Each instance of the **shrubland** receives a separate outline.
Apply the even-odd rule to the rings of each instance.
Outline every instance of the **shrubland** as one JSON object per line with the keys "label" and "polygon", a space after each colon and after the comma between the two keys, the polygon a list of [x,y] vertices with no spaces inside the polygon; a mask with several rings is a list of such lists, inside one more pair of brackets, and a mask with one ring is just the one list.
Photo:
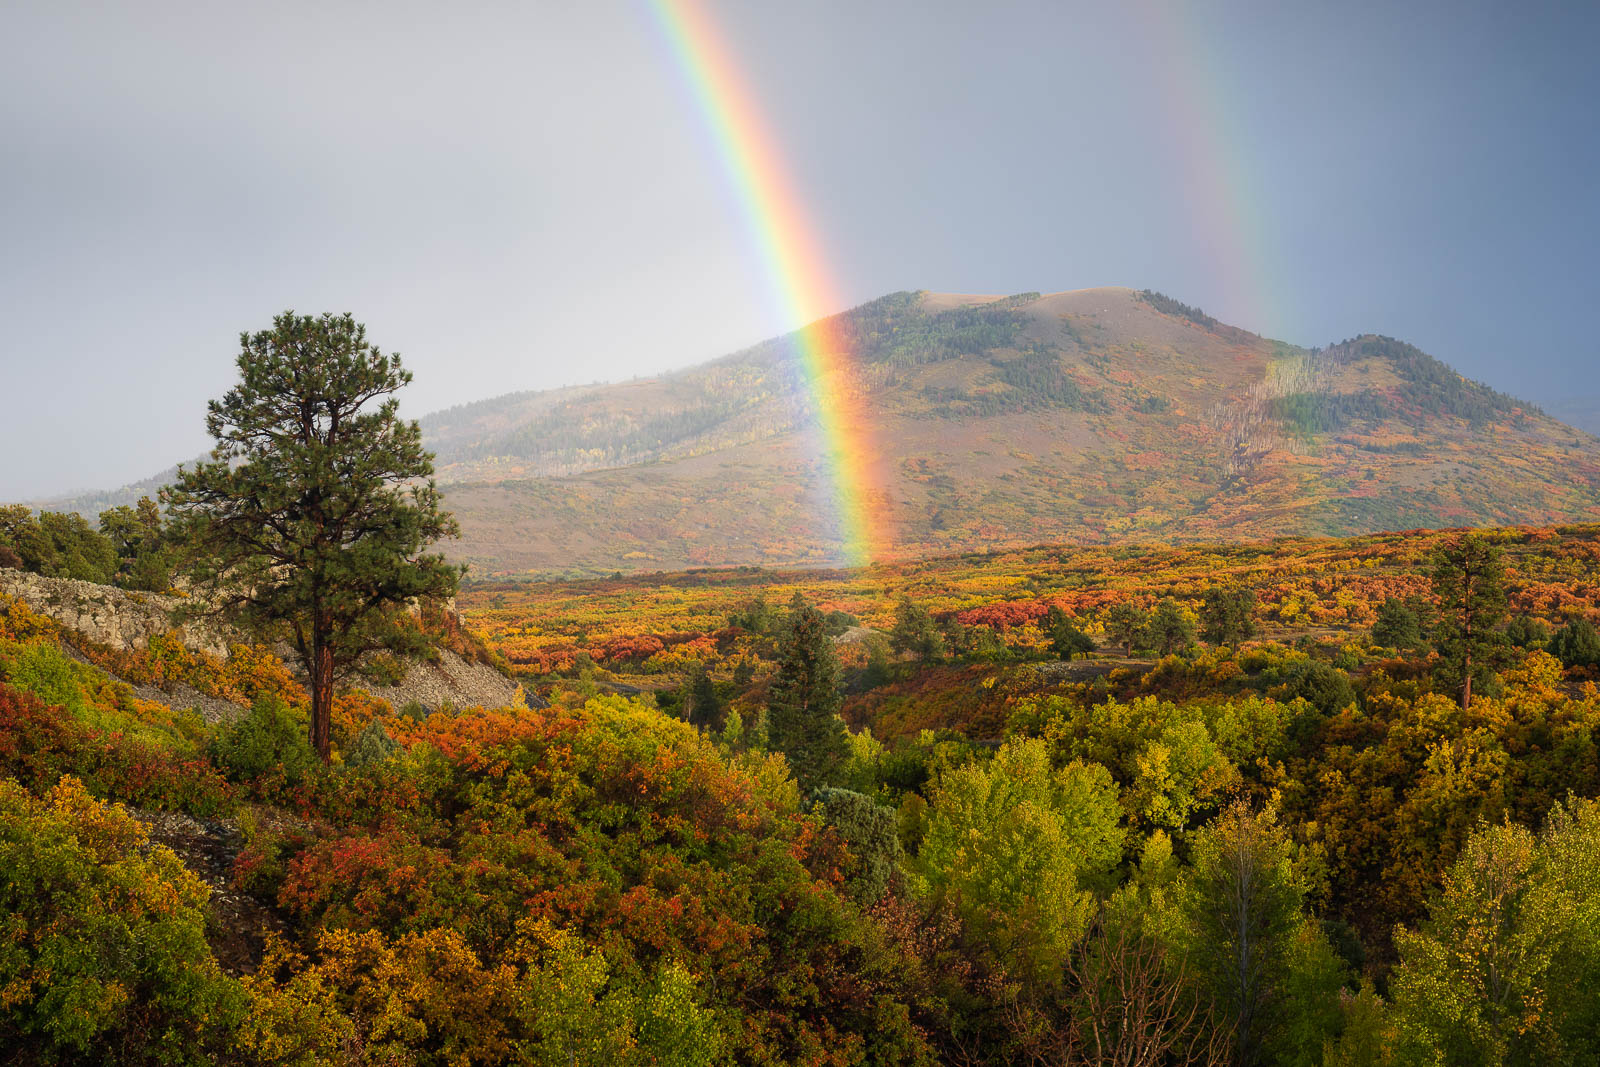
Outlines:
{"label": "shrubland", "polygon": [[[240,646],[225,662],[157,646],[122,658],[84,651],[18,601],[0,610],[0,842],[5,854],[0,1044],[46,1062],[829,1064],[1081,1062],[1303,1064],[1592,1062],[1600,1053],[1592,994],[1600,969],[1600,703],[1591,656],[1600,529],[1578,526],[1138,551],[1049,548],[840,573],[712,572],[637,580],[468,587],[466,624],[513,663],[538,707],[397,709],[352,689],[335,700],[329,763],[308,746],[306,692],[268,651]],[[141,828],[159,812],[184,812],[237,833],[229,886],[285,919],[247,967],[220,967],[207,888]],[[117,675],[207,681],[251,709],[220,724],[136,695]],[[1505,602],[1463,605],[1454,585],[1471,566],[1489,568]]]}

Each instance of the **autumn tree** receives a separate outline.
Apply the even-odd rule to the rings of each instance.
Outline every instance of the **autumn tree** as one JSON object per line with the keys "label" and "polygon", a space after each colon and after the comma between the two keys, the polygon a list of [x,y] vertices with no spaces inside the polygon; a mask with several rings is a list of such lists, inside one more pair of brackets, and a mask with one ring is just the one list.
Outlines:
{"label": "autumn tree", "polygon": [[334,686],[364,655],[381,650],[405,659],[423,652],[427,641],[404,610],[415,601],[453,596],[462,570],[424,549],[458,530],[432,482],[432,456],[423,449],[418,424],[400,419],[395,393],[412,380],[396,354],[382,354],[350,315],[301,316],[285,311],[267,331],[242,335],[238,384],[208,406],[207,429],[216,441],[210,460],[179,468],[177,482],[162,494],[175,519],[174,540],[188,547],[187,568],[210,609],[267,638],[288,638],[311,684],[311,744],[324,759],[328,758]]}
{"label": "autumn tree", "polygon": [[1236,646],[1242,641],[1255,636],[1257,629],[1255,615],[1257,608],[1257,597],[1254,590],[1242,588],[1214,587],[1206,591],[1200,613],[1203,639],[1212,644]]}
{"label": "autumn tree", "polygon": [[1434,642],[1440,657],[1439,678],[1450,688],[1459,690],[1461,707],[1469,709],[1475,681],[1480,687],[1494,680],[1494,667],[1505,641],[1498,628],[1506,613],[1507,597],[1504,587],[1504,565],[1500,549],[1479,536],[1469,534],[1439,551],[1434,558],[1431,578],[1439,603],[1440,616]]}
{"label": "autumn tree", "polygon": [[992,760],[956,766],[942,774],[931,789],[928,827],[918,853],[918,882],[930,895],[951,902],[964,921],[1012,972],[1039,980],[1056,973],[1071,947],[1087,927],[1094,911],[1094,897],[1085,884],[1114,867],[1121,857],[1123,837],[1115,782],[1103,766],[1074,762],[1059,770],[1053,766],[1047,744],[1039,739],[1021,739],[1004,744]]}
{"label": "autumn tree", "polygon": [[849,753],[844,723],[838,716],[843,703],[839,688],[840,668],[822,614],[797,591],[780,638],[779,665],[767,699],[769,734],[772,747],[786,755],[798,781],[806,788],[830,784]]}
{"label": "autumn tree", "polygon": [[1592,801],[1573,801],[1552,811],[1539,837],[1517,824],[1487,825],[1473,834],[1448,874],[1423,929],[1396,933],[1400,961],[1391,982],[1403,1042],[1433,1062],[1522,1064],[1593,1063],[1600,1055],[1600,1003],[1592,993],[1600,979],[1600,806]]}

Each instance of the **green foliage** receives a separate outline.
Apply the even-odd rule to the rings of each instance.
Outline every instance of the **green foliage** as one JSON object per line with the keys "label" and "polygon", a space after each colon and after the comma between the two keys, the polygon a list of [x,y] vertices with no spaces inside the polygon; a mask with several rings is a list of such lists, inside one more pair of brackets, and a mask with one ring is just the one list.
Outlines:
{"label": "green foliage", "polygon": [[109,585],[119,570],[116,550],[111,540],[91,527],[83,517],[75,513],[42,512],[35,516],[25,505],[0,505],[0,546],[7,548],[24,570],[50,577],[72,579]]}
{"label": "green foliage", "polygon": [[1402,414],[1416,422],[1416,415],[1437,413],[1463,418],[1476,426],[1507,417],[1519,411],[1536,413],[1538,409],[1481,384],[1465,379],[1446,365],[1411,345],[1387,337],[1368,335],[1331,346],[1323,352],[1323,358],[1337,363],[1372,358],[1385,360],[1403,381],[1398,393]]}
{"label": "green foliage", "polygon": [[718,693],[715,685],[704,665],[700,665],[692,673],[686,683],[683,704],[687,721],[703,729],[712,730],[721,730],[728,710]]}
{"label": "green foliage", "polygon": [[1137,643],[1144,634],[1149,616],[1136,605],[1128,601],[1121,601],[1111,607],[1107,615],[1105,626],[1107,635],[1123,647],[1126,654],[1131,656]]}
{"label": "green foliage", "polygon": [[1052,606],[1045,618],[1045,628],[1050,637],[1051,649],[1060,659],[1069,660],[1079,655],[1093,654],[1097,648],[1093,638],[1078,628],[1074,621],[1057,607]]}
{"label": "green foliage", "polygon": [[901,848],[895,811],[881,806],[870,797],[847,789],[824,787],[814,792],[814,798],[820,809],[824,822],[839,833],[850,853],[850,862],[846,872],[846,884],[851,898],[865,905],[875,905],[887,892],[891,879],[900,870]]}
{"label": "green foliage", "polygon": [[1256,634],[1257,595],[1253,589],[1214,587],[1206,591],[1199,616],[1204,639],[1211,644],[1235,646]]}
{"label": "green foliage", "polygon": [[1371,630],[1371,638],[1374,645],[1408,651],[1413,651],[1423,647],[1425,641],[1419,614],[1399,598],[1389,597],[1379,606],[1376,619]]}
{"label": "green foliage", "polygon": [[1507,642],[1514,647],[1524,650],[1536,650],[1545,648],[1549,645],[1552,635],[1551,629],[1543,620],[1525,615],[1517,615],[1507,624],[1505,634]]}
{"label": "green foliage", "polygon": [[298,316],[288,311],[274,319],[272,330],[242,335],[238,385],[208,406],[207,429],[217,442],[210,461],[179,468],[176,484],[162,493],[174,516],[174,538],[192,551],[185,565],[198,586],[236,622],[267,637],[288,636],[312,685],[311,732],[313,747],[327,759],[334,682],[369,653],[382,650],[402,657],[420,655],[428,642],[403,609],[411,602],[453,596],[461,571],[424,547],[459,531],[440,505],[430,455],[423,450],[418,424],[401,420],[394,394],[411,380],[397,356],[380,352],[350,315]]}
{"label": "green foliage", "polygon": [[50,641],[34,641],[16,648],[14,653],[0,660],[0,675],[13,687],[33,694],[46,704],[59,706],[80,718],[88,713],[88,706],[84,692],[87,671],[64,653],[58,645]]}
{"label": "green foliage", "polygon": [[1152,307],[1165,314],[1187,320],[1205,329],[1212,330],[1216,329],[1222,324],[1198,308],[1184,304],[1162,293],[1146,289],[1141,291],[1140,297]]}
{"label": "green foliage", "polygon": [[1331,715],[1353,704],[1356,698],[1355,688],[1346,672],[1326,662],[1302,657],[1291,660],[1280,667],[1264,672],[1261,680],[1270,686],[1272,695],[1285,702],[1303,698],[1324,715]]}
{"label": "green foliage", "polygon": [[820,613],[797,593],[780,642],[778,671],[768,694],[767,707],[771,746],[786,756],[803,788],[832,784],[848,753],[844,724],[838,716],[843,701],[839,690],[840,669]]}
{"label": "green foliage", "polygon": [[1303,890],[1294,870],[1290,842],[1271,814],[1254,812],[1246,802],[1235,802],[1195,838],[1191,866],[1180,880],[1174,902],[1181,921],[1176,928],[1177,951],[1208,989],[1221,1019],[1230,1028],[1235,1063],[1250,1064],[1278,1061],[1272,1053],[1284,1045],[1317,1051],[1338,1022],[1305,1017],[1306,1010],[1329,1004],[1341,977],[1320,931],[1302,916]]}
{"label": "green foliage", "polygon": [[244,999],[237,985],[223,976],[205,940],[206,887],[165,847],[146,848],[145,830],[118,807],[94,801],[75,778],[65,778],[42,799],[32,797],[13,781],[0,780],[0,940],[0,1046],[32,1063],[206,1064],[224,1047],[226,1037],[242,1020]]}
{"label": "green foliage", "polygon": [[173,569],[176,561],[176,549],[169,541],[158,506],[148,497],[141,497],[135,506],[120,505],[102,512],[99,517],[100,530],[111,541],[118,559],[116,583],[128,589],[163,592],[170,588]]}
{"label": "green foliage", "polygon": [[1143,640],[1163,656],[1175,654],[1191,647],[1195,639],[1195,621],[1193,615],[1173,598],[1167,597],[1159,601],[1145,624]]}
{"label": "green foliage", "polygon": [[229,779],[236,782],[250,782],[269,777],[278,778],[291,785],[301,782],[311,773],[316,761],[315,754],[307,742],[303,722],[297,719],[286,704],[276,694],[262,693],[255,700],[248,714],[218,729],[211,742],[211,756]]}
{"label": "green foliage", "polygon": [[1459,690],[1462,707],[1469,707],[1475,683],[1479,690],[1496,685],[1494,669],[1501,661],[1505,639],[1499,628],[1507,608],[1502,550],[1479,535],[1469,534],[1442,548],[1435,555],[1431,577],[1439,605],[1439,622],[1433,638],[1441,659],[1436,675],[1447,688]]}
{"label": "green foliage", "polygon": [[930,613],[908,597],[903,596],[896,602],[894,624],[889,636],[891,647],[898,653],[914,655],[918,660],[936,660],[944,656],[945,642]]}
{"label": "green foliage", "polygon": [[1600,631],[1586,619],[1578,618],[1569,622],[1555,633],[1549,644],[1549,649],[1565,667],[1600,667]]}
{"label": "green foliage", "polygon": [[1115,785],[1103,767],[1076,762],[1059,771],[1052,767],[1047,746],[1036,739],[1004,744],[990,763],[970,763],[942,772],[932,788],[926,832],[919,845],[917,869],[927,892],[949,900],[965,922],[1007,966],[1034,977],[1044,977],[1086,929],[1095,905],[1086,887],[1119,861],[1123,835]]}
{"label": "green foliage", "polygon": [[1392,981],[1398,1027],[1406,1044],[1419,1055],[1447,1062],[1521,1065],[1594,1062],[1600,1055],[1600,1010],[1592,993],[1600,976],[1600,806],[1587,800],[1556,809],[1540,837],[1517,825],[1485,826],[1475,832],[1445,879],[1444,889],[1421,930],[1396,935],[1401,961]]}
{"label": "green foliage", "polygon": [[739,628],[763,635],[776,633],[782,625],[782,616],[767,600],[764,595],[760,596],[728,615],[727,623],[730,628]]}
{"label": "green foliage", "polygon": [[373,720],[363,728],[344,754],[345,765],[357,768],[375,766],[396,758],[402,754],[401,746],[393,739],[380,721]]}

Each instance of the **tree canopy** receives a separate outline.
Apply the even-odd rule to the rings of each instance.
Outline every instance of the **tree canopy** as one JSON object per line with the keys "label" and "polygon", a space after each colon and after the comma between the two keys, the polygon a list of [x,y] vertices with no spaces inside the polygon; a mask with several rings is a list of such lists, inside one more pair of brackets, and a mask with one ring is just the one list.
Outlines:
{"label": "tree canopy", "polygon": [[241,336],[238,384],[208,406],[206,428],[216,441],[210,460],[180,468],[176,482],[163,495],[175,518],[177,540],[188,547],[185,567],[210,606],[262,635],[289,639],[311,683],[311,741],[321,756],[328,756],[330,712],[335,682],[366,654],[380,650],[403,656],[419,654],[425,642],[404,609],[418,600],[453,596],[462,570],[424,548],[458,531],[432,480],[433,467],[416,423],[399,419],[396,392],[412,380],[397,355],[381,353],[350,315],[304,316],[285,311],[268,330]]}

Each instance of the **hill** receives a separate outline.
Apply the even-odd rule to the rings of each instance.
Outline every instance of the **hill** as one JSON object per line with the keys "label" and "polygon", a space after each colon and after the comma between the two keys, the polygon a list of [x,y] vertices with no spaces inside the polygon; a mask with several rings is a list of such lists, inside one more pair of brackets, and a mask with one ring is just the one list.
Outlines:
{"label": "hill", "polygon": [[[1409,344],[1368,334],[1318,351],[1297,348],[1234,328],[1162,295],[1119,288],[1003,298],[900,292],[855,309],[836,320],[852,341],[881,453],[875,462],[895,558],[909,558],[1061,540],[1096,543],[1361,534],[1385,529],[1600,519],[1600,442],[1511,397],[1471,381]],[[423,425],[465,536],[452,550],[482,573],[672,570],[689,566],[818,564],[838,560],[841,546],[830,524],[829,485],[815,456],[808,399],[792,369],[791,338],[781,338],[698,368],[650,380],[504,397],[430,416]]]}

